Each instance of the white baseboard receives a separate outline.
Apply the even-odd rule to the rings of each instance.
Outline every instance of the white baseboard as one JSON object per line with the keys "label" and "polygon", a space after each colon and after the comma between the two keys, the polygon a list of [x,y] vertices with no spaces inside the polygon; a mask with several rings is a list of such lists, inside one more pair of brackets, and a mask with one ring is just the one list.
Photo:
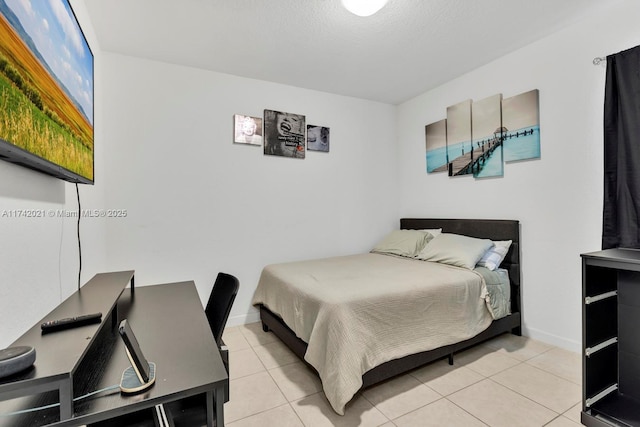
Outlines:
{"label": "white baseboard", "polygon": [[576,341],[535,329],[536,328],[529,328],[523,327],[523,334],[533,339],[535,339],[573,352],[580,353],[582,352],[582,344]]}
{"label": "white baseboard", "polygon": [[230,327],[235,326],[258,322],[260,321],[260,316],[258,311],[247,313],[247,314],[231,316],[228,318],[226,326]]}

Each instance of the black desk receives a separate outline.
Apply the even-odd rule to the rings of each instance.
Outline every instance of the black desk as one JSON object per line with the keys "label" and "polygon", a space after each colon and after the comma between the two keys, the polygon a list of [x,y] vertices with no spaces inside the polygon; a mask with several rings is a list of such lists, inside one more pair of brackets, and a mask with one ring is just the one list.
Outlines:
{"label": "black desk", "polygon": [[[97,426],[154,425],[152,415],[155,405],[162,404],[175,416],[176,425],[224,425],[223,413],[224,391],[228,378],[193,282],[185,282],[132,288],[123,293],[122,280],[133,279],[133,271],[98,275],[42,320],[100,311],[104,312],[101,325],[93,325],[42,335],[38,323],[12,345],[30,345],[36,348],[37,357],[34,368],[17,377],[0,380],[0,399],[11,399],[0,403],[0,414],[61,402],[61,406],[7,417],[0,416],[0,426],[32,426],[49,425],[64,426],[93,425]],[[128,319],[148,360],[156,363],[156,382],[151,388],[140,394],[128,396],[119,393],[93,396],[73,402],[66,394],[77,397],[118,384],[123,371],[129,364],[116,326],[123,317]],[[110,288],[107,294],[116,296],[110,302],[98,289]],[[114,291],[116,282],[120,283],[120,291]],[[97,308],[101,304],[111,308]],[[99,295],[100,302],[93,300]]]}

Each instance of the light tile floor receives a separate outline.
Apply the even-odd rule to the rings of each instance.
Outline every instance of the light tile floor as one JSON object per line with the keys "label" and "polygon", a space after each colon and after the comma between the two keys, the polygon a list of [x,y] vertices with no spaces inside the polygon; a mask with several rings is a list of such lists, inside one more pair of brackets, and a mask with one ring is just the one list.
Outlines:
{"label": "light tile floor", "polygon": [[581,356],[528,338],[506,334],[456,355],[452,367],[443,359],[359,392],[348,405],[344,416],[337,415],[326,401],[318,376],[303,363],[272,333],[263,333],[260,322],[226,329],[223,337],[230,350],[230,402],[225,404],[225,420],[228,427],[253,427],[380,426],[384,427],[441,426],[455,427],[494,426],[523,426],[580,427],[581,387]]}

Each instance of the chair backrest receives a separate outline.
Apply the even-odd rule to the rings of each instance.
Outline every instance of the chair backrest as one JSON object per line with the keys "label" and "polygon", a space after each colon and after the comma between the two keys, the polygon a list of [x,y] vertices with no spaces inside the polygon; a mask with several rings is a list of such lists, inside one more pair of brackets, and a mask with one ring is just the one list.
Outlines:
{"label": "chair backrest", "polygon": [[206,315],[212,332],[218,346],[220,346],[223,332],[225,326],[239,287],[239,282],[237,278],[229,274],[220,272],[216,279],[205,310]]}

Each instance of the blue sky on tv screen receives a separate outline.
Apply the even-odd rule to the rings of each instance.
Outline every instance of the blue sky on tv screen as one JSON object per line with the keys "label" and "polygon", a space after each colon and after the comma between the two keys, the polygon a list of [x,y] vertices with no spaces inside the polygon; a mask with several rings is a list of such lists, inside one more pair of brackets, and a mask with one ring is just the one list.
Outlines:
{"label": "blue sky on tv screen", "polygon": [[90,123],[93,124],[93,57],[74,16],[70,6],[67,0],[4,0],[16,16],[42,56],[59,81],[64,84],[68,92],[82,108]]}

